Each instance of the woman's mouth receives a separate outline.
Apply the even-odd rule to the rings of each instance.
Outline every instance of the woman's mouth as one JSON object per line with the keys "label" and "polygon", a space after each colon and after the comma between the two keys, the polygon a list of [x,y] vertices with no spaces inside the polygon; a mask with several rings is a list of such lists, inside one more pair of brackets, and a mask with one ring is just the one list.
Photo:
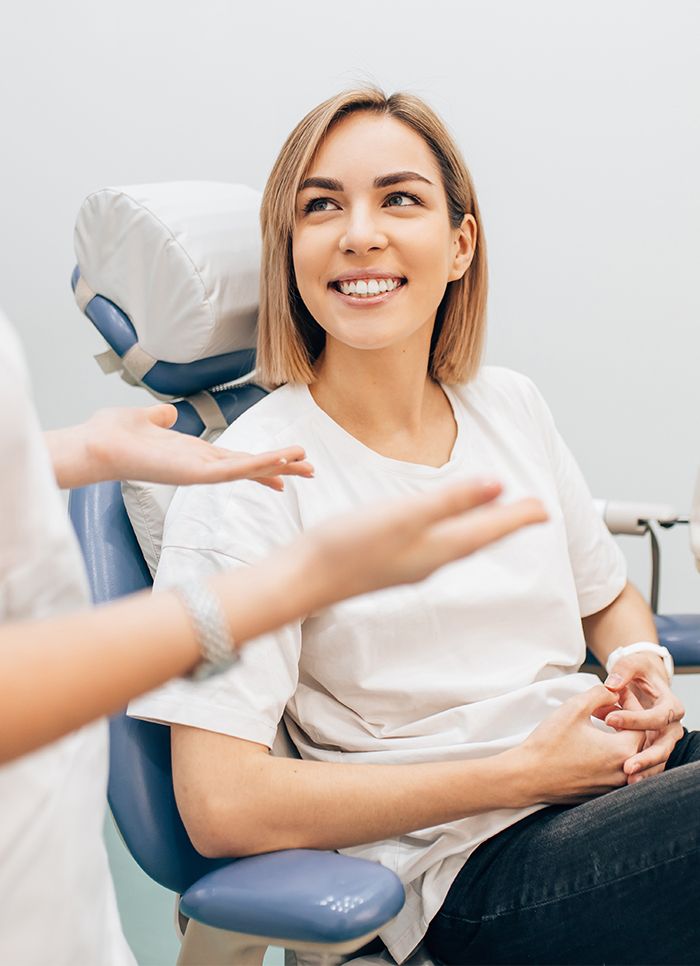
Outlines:
{"label": "woman's mouth", "polygon": [[407,283],[407,279],[402,277],[394,277],[392,278],[372,278],[334,281],[329,284],[329,288],[337,294],[345,303],[357,306],[368,305],[373,305],[387,301],[395,296]]}

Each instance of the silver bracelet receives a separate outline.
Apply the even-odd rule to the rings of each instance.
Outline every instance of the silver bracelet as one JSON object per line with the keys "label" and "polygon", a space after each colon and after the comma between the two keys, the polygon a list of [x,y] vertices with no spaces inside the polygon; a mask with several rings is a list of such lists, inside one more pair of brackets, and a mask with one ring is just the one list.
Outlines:
{"label": "silver bracelet", "polygon": [[606,671],[610,674],[614,666],[620,658],[632,654],[642,652],[647,652],[654,653],[662,659],[668,678],[669,684],[671,683],[674,673],[674,662],[669,650],[665,647],[652,642],[642,641],[619,647],[609,655],[606,664]]}
{"label": "silver bracelet", "polygon": [[227,670],[240,659],[228,622],[217,595],[205,585],[200,582],[188,586],[180,585],[174,589],[186,610],[195,630],[195,635],[202,657],[200,661],[186,677],[191,680],[199,681]]}

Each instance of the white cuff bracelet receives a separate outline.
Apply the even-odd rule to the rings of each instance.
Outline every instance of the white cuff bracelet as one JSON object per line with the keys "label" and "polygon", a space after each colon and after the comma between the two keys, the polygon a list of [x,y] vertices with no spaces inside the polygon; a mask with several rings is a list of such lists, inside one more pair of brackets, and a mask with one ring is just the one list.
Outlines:
{"label": "white cuff bracelet", "polygon": [[674,662],[669,650],[665,647],[652,642],[641,641],[628,645],[619,647],[612,652],[609,656],[605,666],[609,675],[619,659],[625,656],[641,652],[650,652],[656,654],[662,659],[668,678],[670,684],[673,678],[674,672]]}

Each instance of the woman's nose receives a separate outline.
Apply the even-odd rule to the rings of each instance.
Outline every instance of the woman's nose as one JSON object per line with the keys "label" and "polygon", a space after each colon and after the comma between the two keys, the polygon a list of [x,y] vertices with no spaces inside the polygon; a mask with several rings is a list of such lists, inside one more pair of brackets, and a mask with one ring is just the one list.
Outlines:
{"label": "woman's nose", "polygon": [[342,252],[363,255],[373,250],[382,250],[388,244],[386,236],[381,230],[376,220],[368,210],[357,208],[350,215],[341,234],[339,245]]}

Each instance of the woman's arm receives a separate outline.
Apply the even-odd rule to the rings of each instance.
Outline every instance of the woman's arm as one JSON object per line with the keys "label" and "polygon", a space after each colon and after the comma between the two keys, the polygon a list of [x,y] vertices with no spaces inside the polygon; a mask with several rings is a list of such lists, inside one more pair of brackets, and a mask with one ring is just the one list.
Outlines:
{"label": "woman's arm", "polygon": [[637,732],[605,733],[593,725],[590,719],[596,708],[610,704],[614,694],[601,685],[570,699],[539,726],[521,747],[481,760],[402,765],[378,765],[325,763],[272,757],[261,744],[183,726],[172,727],[173,778],[178,807],[195,848],[208,857],[241,856],[289,848],[337,849],[371,842],[501,808],[520,808],[543,802],[578,802],[626,784],[623,762],[640,747]]}
{"label": "woman's arm", "polygon": [[[618,696],[618,707],[601,708],[599,715],[610,727],[638,730],[646,735],[643,748],[625,763],[629,784],[662,772],[676,743],[684,733],[680,722],[685,713],[682,702],[672,693],[662,659],[649,651],[621,657],[604,683]],[[657,642],[658,638],[652,612],[638,590],[628,582],[615,600],[602,610],[582,620],[587,645],[603,666],[614,649],[620,646],[640,641]]]}
{"label": "woman's arm", "polygon": [[131,479],[176,485],[203,484],[253,478],[275,489],[283,489],[282,475],[313,476],[313,469],[305,459],[303,448],[297,446],[262,454],[235,453],[192,436],[170,431],[177,417],[177,410],[171,403],[145,407],[101,409],[84,423],[77,426],[45,432],[44,436],[59,487],[71,488],[105,480]]}
{"label": "woman's arm", "polygon": [[[236,643],[241,644],[333,602],[385,586],[420,580],[437,568],[528,524],[542,521],[546,517],[538,500],[524,500],[513,504],[484,506],[499,494],[500,486],[490,483],[463,483],[328,523],[254,567],[236,569],[213,577],[208,584],[219,596]],[[126,704],[128,700],[193,667],[200,655],[189,619],[175,593],[144,594],[70,616],[0,626],[0,680],[3,684],[3,702],[0,708],[0,762],[24,754]]]}
{"label": "woman's arm", "polygon": [[[658,638],[651,609],[637,589],[628,581],[619,595],[607,607],[582,619],[583,628],[587,646],[604,667],[611,652],[618,647],[638,641],[658,642]],[[651,654],[646,655],[663,667],[663,663],[659,657]]]}

